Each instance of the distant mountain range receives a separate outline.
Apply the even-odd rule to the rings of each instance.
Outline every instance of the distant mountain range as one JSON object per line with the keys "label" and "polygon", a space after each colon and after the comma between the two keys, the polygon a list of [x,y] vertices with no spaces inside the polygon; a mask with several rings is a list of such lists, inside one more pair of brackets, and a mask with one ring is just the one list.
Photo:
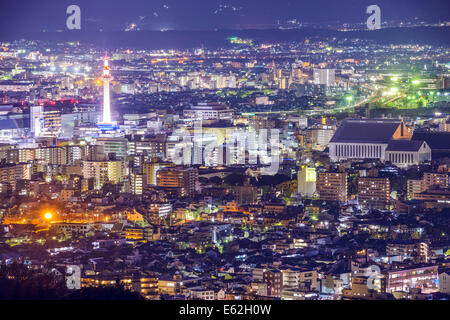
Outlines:
{"label": "distant mountain range", "polygon": [[54,32],[40,32],[23,34],[0,31],[0,41],[11,41],[20,39],[52,41],[52,42],[79,41],[83,43],[92,44],[106,48],[166,49],[198,48],[202,46],[211,48],[232,46],[227,39],[234,36],[254,40],[254,43],[271,43],[289,41],[302,41],[308,38],[364,39],[376,41],[381,44],[425,44],[441,46],[450,46],[450,27],[418,27],[404,28],[388,28],[371,31],[341,31],[326,29],[294,29],[282,30],[278,29],[262,30],[228,30],[206,31],[137,31],[127,32],[123,31],[111,32],[92,32],[76,31]]}

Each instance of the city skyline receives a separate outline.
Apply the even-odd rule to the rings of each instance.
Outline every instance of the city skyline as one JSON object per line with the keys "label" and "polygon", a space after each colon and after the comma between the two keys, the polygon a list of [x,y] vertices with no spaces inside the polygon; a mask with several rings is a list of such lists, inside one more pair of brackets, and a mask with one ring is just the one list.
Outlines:
{"label": "city skyline", "polygon": [[[367,1],[228,1],[199,1],[194,4],[178,1],[134,1],[20,2],[0,4],[0,102],[0,300],[104,300],[145,300],[144,307],[159,309],[169,318],[213,318],[247,316],[276,319],[291,308],[302,308],[308,303],[318,310],[328,301],[390,300],[448,300],[450,296],[450,58],[448,3],[415,1],[379,2],[377,6]],[[138,308],[123,308],[129,314]]]}

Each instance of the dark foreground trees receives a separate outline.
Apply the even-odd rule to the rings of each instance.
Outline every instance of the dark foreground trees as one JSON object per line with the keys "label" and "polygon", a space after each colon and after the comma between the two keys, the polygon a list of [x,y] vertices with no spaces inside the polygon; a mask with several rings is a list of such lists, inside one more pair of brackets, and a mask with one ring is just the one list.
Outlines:
{"label": "dark foreground trees", "polygon": [[13,264],[6,266],[0,266],[0,300],[142,300],[143,298],[137,293],[127,290],[120,284],[110,287],[99,287],[83,288],[79,290],[68,290],[62,277],[58,277],[49,272],[31,270],[22,264]]}

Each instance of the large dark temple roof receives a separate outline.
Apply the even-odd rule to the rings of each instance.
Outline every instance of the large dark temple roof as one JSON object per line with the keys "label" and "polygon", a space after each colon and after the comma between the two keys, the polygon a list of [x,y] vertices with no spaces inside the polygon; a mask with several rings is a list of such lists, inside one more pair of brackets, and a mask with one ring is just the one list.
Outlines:
{"label": "large dark temple roof", "polygon": [[401,151],[412,152],[419,151],[424,142],[425,141],[417,140],[391,140],[388,145],[386,149],[386,151]]}
{"label": "large dark temple roof", "polygon": [[401,120],[373,119],[347,119],[340,126],[333,137],[330,142],[353,143],[388,143],[401,123]]}
{"label": "large dark temple roof", "polygon": [[435,132],[419,131],[415,131],[413,135],[412,140],[421,140],[426,141],[432,150],[450,150],[450,132]]}

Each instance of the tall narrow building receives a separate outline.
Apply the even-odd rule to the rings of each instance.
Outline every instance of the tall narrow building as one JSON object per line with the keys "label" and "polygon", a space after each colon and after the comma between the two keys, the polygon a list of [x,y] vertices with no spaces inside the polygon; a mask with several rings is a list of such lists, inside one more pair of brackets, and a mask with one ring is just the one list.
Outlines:
{"label": "tall narrow building", "polygon": [[103,102],[103,111],[102,124],[112,124],[111,116],[110,95],[110,83],[113,79],[113,78],[110,73],[108,57],[105,57],[104,62],[104,66],[102,78],[103,84],[104,93]]}

